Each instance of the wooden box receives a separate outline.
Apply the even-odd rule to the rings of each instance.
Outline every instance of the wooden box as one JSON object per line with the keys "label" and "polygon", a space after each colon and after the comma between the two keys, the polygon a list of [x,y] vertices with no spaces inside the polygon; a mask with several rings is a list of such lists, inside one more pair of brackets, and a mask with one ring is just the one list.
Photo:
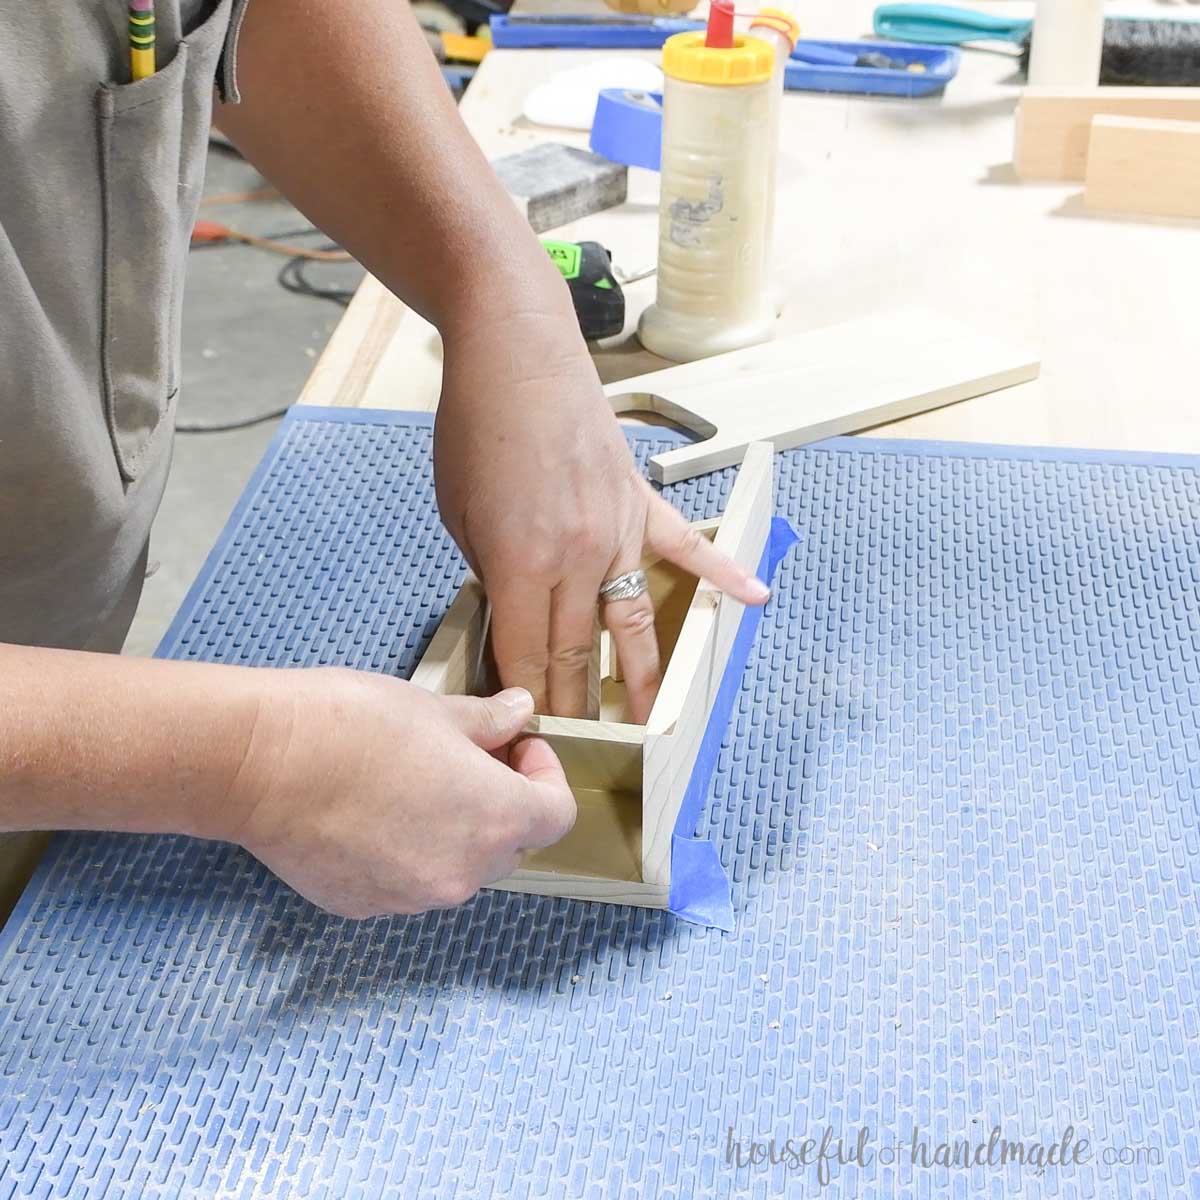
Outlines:
{"label": "wooden box", "polygon": [[[645,725],[627,721],[623,687],[603,633],[599,650],[599,715],[597,720],[534,716],[528,730],[546,739],[561,759],[579,808],[573,832],[554,846],[527,854],[518,872],[493,886],[529,893],[666,908],[670,889],[671,841],[677,817],[745,606],[666,561],[646,561],[664,670],[662,687]],[[468,576],[413,675],[413,682],[439,694],[476,694],[494,690],[494,681],[486,678],[487,607],[481,586]],[[768,538],[773,504],[773,450],[767,442],[750,445],[722,517],[697,525],[722,550],[752,572],[757,570]]]}

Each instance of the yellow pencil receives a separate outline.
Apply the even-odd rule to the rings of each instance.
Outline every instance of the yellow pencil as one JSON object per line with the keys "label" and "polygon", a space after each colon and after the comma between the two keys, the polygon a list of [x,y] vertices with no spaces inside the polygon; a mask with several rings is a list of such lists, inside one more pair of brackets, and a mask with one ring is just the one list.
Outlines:
{"label": "yellow pencil", "polygon": [[129,0],[129,39],[132,80],[137,81],[152,76],[156,69],[155,40],[155,17],[153,0]]}

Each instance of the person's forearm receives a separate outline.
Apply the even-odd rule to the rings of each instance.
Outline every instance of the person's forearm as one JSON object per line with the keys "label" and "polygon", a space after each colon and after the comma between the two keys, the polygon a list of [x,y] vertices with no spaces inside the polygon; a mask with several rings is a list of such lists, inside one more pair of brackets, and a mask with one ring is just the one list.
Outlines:
{"label": "person's forearm", "polygon": [[0,830],[79,829],[185,833],[220,838],[236,828],[244,798],[243,772],[273,719],[281,672],[0,645]]}
{"label": "person's forearm", "polygon": [[464,126],[408,4],[398,0],[360,0],[350,5],[309,0],[251,0],[239,43],[238,72],[242,103],[220,108],[217,122],[250,160],[306,214],[448,338],[482,320],[529,318],[559,326],[564,344],[578,340],[566,287]]}
{"label": "person's forearm", "polygon": [[490,698],[440,697],[393,677],[339,668],[260,669],[127,658],[0,645],[0,830],[73,829],[179,833],[239,843],[305,897],[334,913],[357,918],[460,904],[481,886],[511,874],[524,851],[552,845],[571,829],[576,807],[561,767],[544,741],[518,737],[534,710],[530,694],[509,692]]}

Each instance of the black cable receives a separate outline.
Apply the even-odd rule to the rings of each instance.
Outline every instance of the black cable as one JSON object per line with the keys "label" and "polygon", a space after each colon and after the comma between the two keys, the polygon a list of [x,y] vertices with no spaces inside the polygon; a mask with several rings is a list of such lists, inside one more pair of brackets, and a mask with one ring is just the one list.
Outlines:
{"label": "black cable", "polygon": [[[322,287],[311,282],[305,273],[306,267],[316,262],[299,255],[284,263],[277,275],[278,282],[287,290],[293,293],[331,301],[345,307],[354,294],[352,290]],[[246,418],[212,423],[188,421],[176,421],[176,432],[183,434],[203,434],[235,431],[255,426],[282,417],[290,406],[280,408]],[[262,236],[277,240],[320,233],[315,227],[308,226],[304,228]],[[197,244],[191,249],[242,246],[246,244],[236,241]],[[320,249],[335,250],[341,249],[336,244],[328,243]]]}
{"label": "black cable", "polygon": [[[330,301],[344,307],[348,305],[354,294],[352,289],[319,286],[309,279],[306,272],[315,260],[306,259],[301,255],[287,261],[279,271],[277,278],[280,285],[290,292]],[[338,249],[337,245],[329,244],[324,249]]]}
{"label": "black cable", "polygon": [[176,422],[175,431],[182,434],[202,434],[235,431],[247,428],[279,418],[286,414],[290,405],[278,409],[243,419],[225,422],[210,423],[196,422]]}
{"label": "black cable", "polygon": [[223,136],[210,132],[208,139],[208,148],[244,160],[242,153],[233,143]]}
{"label": "black cable", "polygon": [[[325,287],[312,283],[307,274],[308,268],[317,261],[298,256],[288,260],[279,270],[276,280],[284,289],[295,294],[329,301],[346,308],[355,293],[352,289]],[[207,423],[195,422],[176,422],[176,432],[202,434],[234,431],[251,427],[282,417],[291,405],[254,416],[226,422]],[[508,11],[510,0],[451,0],[448,6],[473,24],[484,24],[491,14]],[[319,230],[310,225],[299,229],[264,235],[267,240],[278,241],[317,234]],[[210,136],[208,145],[211,149],[237,157],[243,157],[237,147],[223,138]],[[194,244],[191,249],[212,249],[248,245],[235,239]],[[340,250],[336,244],[328,243],[321,249]]]}

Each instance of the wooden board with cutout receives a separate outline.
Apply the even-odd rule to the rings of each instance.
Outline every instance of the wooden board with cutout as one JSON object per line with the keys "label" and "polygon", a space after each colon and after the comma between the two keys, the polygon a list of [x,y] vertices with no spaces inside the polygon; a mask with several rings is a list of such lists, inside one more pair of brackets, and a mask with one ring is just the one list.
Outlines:
{"label": "wooden board with cutout", "polygon": [[935,311],[909,308],[875,315],[610,384],[605,390],[616,412],[650,411],[682,425],[704,440],[653,456],[650,473],[665,484],[738,463],[748,443],[769,440],[780,451],[836,435],[850,433],[1034,379],[1040,364],[1034,351],[974,330]]}

